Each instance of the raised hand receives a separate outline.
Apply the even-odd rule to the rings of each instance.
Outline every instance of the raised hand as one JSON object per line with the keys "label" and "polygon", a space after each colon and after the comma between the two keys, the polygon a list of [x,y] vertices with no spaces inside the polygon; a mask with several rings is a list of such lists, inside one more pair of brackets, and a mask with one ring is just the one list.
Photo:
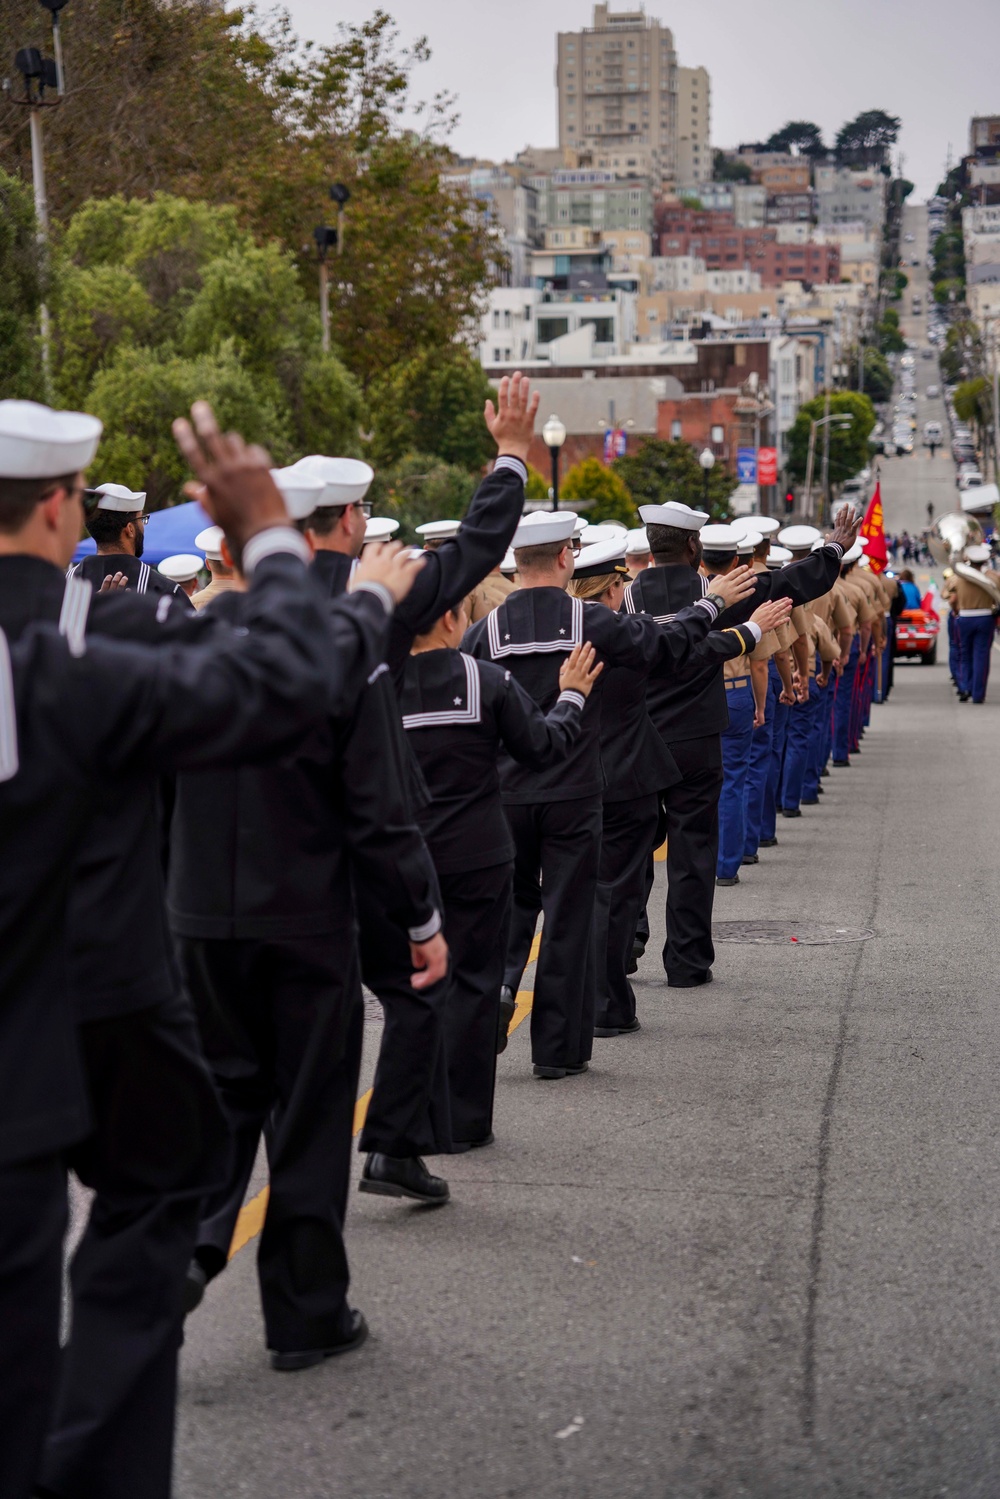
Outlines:
{"label": "raised hand", "polygon": [[191,407],[191,422],[180,418],[173,423],[173,433],[180,449],[203,489],[198,497],[215,522],[222,528],[238,557],[246,543],[257,532],[278,525],[288,525],[289,519],[284,500],[270,473],[271,459],[262,447],[246,444],[238,433],[220,433],[212,408],[207,402],[198,401]]}
{"label": "raised hand", "polygon": [[763,633],[773,630],[788,620],[793,606],[791,599],[767,600],[756,609],[750,616],[750,622],[756,624]]}
{"label": "raised hand", "polygon": [[349,587],[352,591],[362,582],[380,583],[388,589],[397,605],[406,597],[412,587],[418,573],[424,564],[425,557],[397,542],[385,543],[372,542],[367,545],[350,582]]}
{"label": "raised hand", "polygon": [[484,414],[487,426],[497,445],[499,454],[514,456],[526,462],[534,431],[535,419],[540,399],[539,391],[531,393],[529,380],[516,371],[511,377],[502,377],[498,390],[496,409],[491,399],[486,401]]}
{"label": "raised hand", "polygon": [[709,592],[723,599],[724,608],[729,608],[753,594],[757,577],[751,566],[739,566],[723,576],[718,575],[711,578]]}
{"label": "raised hand", "polygon": [[101,584],[98,590],[99,593],[108,593],[114,591],[122,591],[127,589],[128,585],[128,580],[127,575],[121,572],[114,572],[116,573],[106,575]]}
{"label": "raised hand", "polygon": [[559,675],[559,683],[560,691],[572,690],[580,693],[587,698],[603,668],[603,663],[594,664],[596,653],[594,646],[589,642],[583,642],[573,650],[563,663]]}
{"label": "raised hand", "polygon": [[827,539],[832,542],[839,543],[846,552],[854,543],[857,537],[863,517],[850,505],[846,504],[841,506],[834,518],[834,529]]}

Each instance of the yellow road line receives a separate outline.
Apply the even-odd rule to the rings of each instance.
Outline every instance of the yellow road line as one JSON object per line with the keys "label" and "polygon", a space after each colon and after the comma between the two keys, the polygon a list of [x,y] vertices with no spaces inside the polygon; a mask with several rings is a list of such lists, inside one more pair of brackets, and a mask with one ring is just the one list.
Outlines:
{"label": "yellow road line", "polygon": [[665,862],[667,855],[667,845],[665,841],[661,846],[654,851],[654,862]]}
{"label": "yellow road line", "polygon": [[[265,1186],[258,1194],[243,1206],[238,1217],[229,1252],[230,1260],[262,1231],[269,1197],[269,1187]],[[533,990],[520,990],[517,996],[517,1006],[509,1029],[512,1033],[530,1012],[533,998]],[[368,1089],[356,1102],[353,1123],[353,1138],[357,1137],[363,1128],[372,1095],[372,1089]],[[540,934],[534,937],[528,959],[529,965],[537,960],[540,943]]]}

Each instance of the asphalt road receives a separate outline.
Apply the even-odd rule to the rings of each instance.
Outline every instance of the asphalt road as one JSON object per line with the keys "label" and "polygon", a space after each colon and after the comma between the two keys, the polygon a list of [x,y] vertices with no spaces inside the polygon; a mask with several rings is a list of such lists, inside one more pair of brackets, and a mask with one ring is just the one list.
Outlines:
{"label": "asphalt road", "polygon": [[[177,1492],[180,1499],[243,1495],[258,1499],[733,1499],[993,1497],[1000,1493],[999,1018],[995,997],[992,920],[999,897],[1000,816],[993,790],[1000,691],[983,708],[957,704],[943,664],[902,666],[851,770],[832,771],[821,806],[779,826],[779,844],[716,901],[716,922],[788,922],[790,935],[778,943],[719,942],[715,984],[700,992],[667,991],[656,956],[663,932],[661,865],[652,905],[654,940],[637,978],[641,1033],[598,1043],[590,1074],[553,1085],[531,1079],[526,1024],[501,1060],[494,1148],[447,1162],[454,1201],[436,1213],[357,1196],[348,1222],[356,1304],[368,1315],[373,1336],[361,1351],[306,1374],[274,1375],[265,1358],[251,1242],[239,1252],[189,1324],[182,1373]],[[882,468],[888,526],[917,528],[931,499],[940,513],[953,506],[953,464],[917,451]],[[816,923],[871,940],[807,944]],[[365,1059],[370,1070],[379,1028],[373,1015]],[[917,361],[922,390],[932,362]]]}

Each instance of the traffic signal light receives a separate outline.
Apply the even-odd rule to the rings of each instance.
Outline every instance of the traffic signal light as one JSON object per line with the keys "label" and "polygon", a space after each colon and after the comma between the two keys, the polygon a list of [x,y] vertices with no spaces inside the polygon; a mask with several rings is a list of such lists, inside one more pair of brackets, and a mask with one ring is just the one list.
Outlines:
{"label": "traffic signal light", "polygon": [[790,515],[794,512],[795,504],[795,497],[793,491],[789,490],[784,497],[785,514]]}

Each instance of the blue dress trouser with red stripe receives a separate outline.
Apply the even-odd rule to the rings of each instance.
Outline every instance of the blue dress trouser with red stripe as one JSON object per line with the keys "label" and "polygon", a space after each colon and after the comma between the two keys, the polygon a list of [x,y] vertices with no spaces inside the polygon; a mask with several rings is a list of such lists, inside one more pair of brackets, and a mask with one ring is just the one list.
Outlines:
{"label": "blue dress trouser with red stripe", "polygon": [[726,699],[729,715],[729,728],[722,733],[723,781],[719,804],[719,843],[717,861],[717,878],[730,878],[738,873],[742,861],[745,843],[745,798],[753,733],[754,701],[751,684],[748,678],[731,686],[727,682]]}
{"label": "blue dress trouser with red stripe", "polygon": [[760,834],[761,841],[774,839],[776,833],[776,821],[778,797],[781,781],[791,706],[776,701],[771,760],[766,784]]}
{"label": "blue dress trouser with red stripe", "polygon": [[856,635],[852,640],[849,656],[838,683],[834,711],[832,756],[835,763],[849,761],[851,720],[854,706],[855,686],[860,646]]}
{"label": "blue dress trouser with red stripe", "polygon": [[982,703],[985,697],[990,665],[990,655],[995,625],[992,615],[959,615],[958,626],[961,645],[961,667],[960,690],[971,695],[973,702]]}
{"label": "blue dress trouser with red stripe", "polygon": [[814,686],[818,698],[812,735],[807,756],[806,768],[802,790],[802,799],[808,803],[817,800],[820,777],[829,753],[830,721],[833,698],[833,672],[823,687],[814,682],[810,684],[811,693]]}
{"label": "blue dress trouser with red stripe", "polygon": [[767,694],[765,705],[765,725],[753,730],[746,787],[744,857],[752,857],[758,853],[773,748],[776,714],[781,688],[780,677],[773,661],[769,661]]}
{"label": "blue dress trouser with red stripe", "polygon": [[819,690],[816,686],[814,678],[809,678],[809,698],[803,703],[797,702],[791,707],[781,791],[781,803],[784,811],[798,810],[802,797],[808,761],[819,702]]}

